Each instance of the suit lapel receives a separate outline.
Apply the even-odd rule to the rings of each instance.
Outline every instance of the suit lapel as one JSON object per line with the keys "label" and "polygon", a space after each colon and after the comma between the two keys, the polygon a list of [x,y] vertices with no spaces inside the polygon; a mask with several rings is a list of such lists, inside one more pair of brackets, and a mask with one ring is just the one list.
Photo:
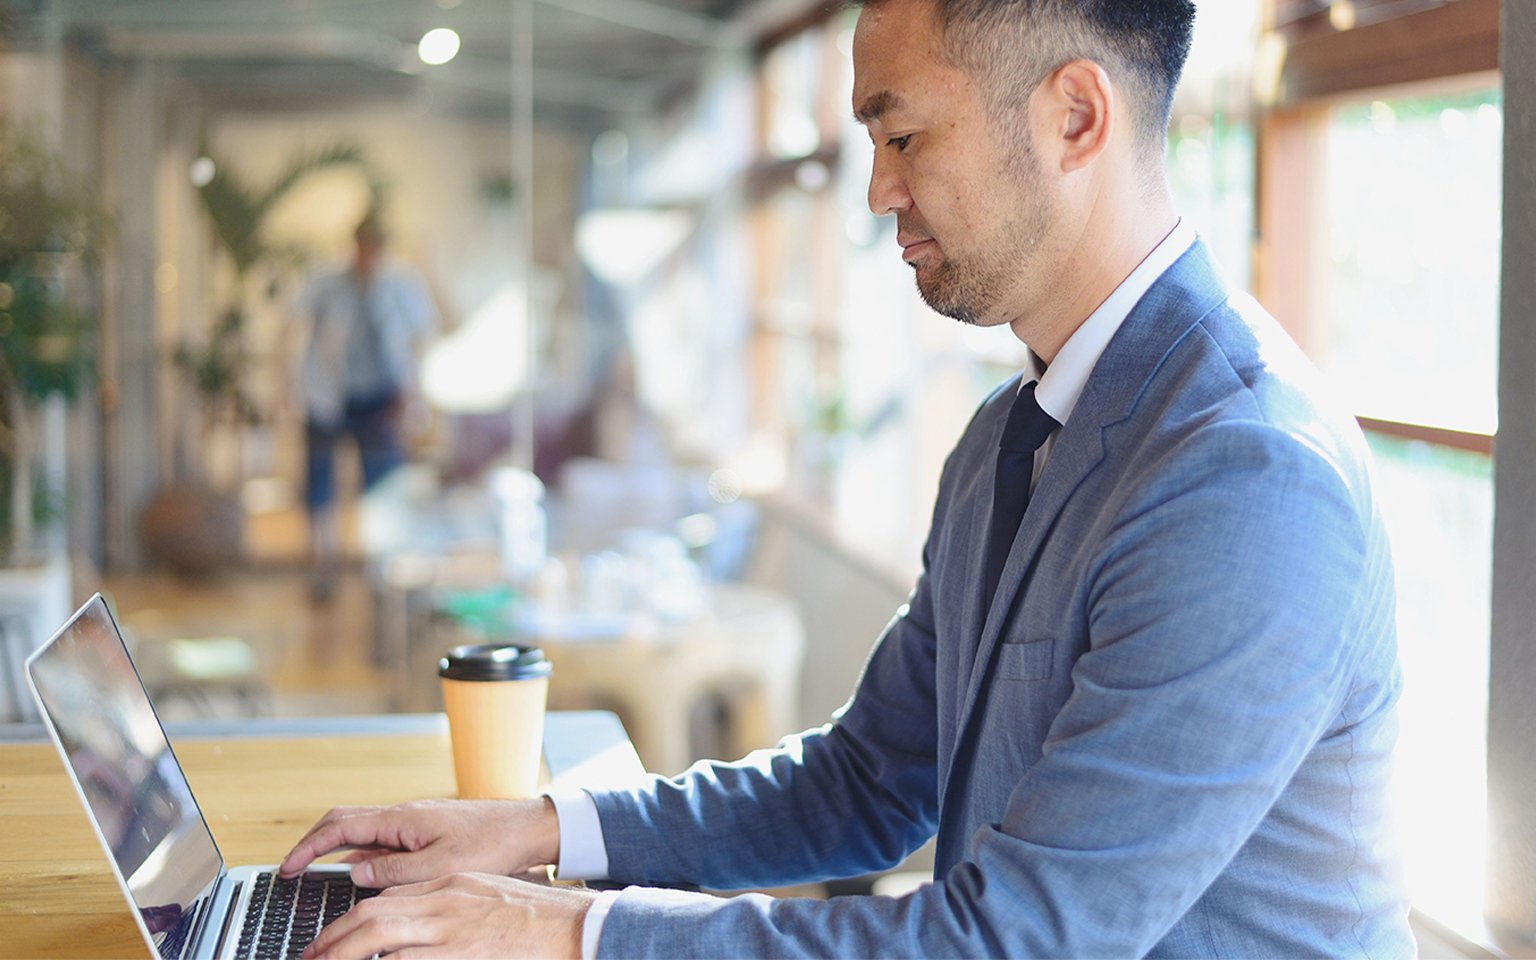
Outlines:
{"label": "suit lapel", "polygon": [[[1128,418],[1167,354],[1208,312],[1226,299],[1227,293],[1202,242],[1198,241],[1159,278],[1131,311],[1101,355],[1068,421],[1061,429],[1024,516],[999,582],[996,599],[981,597],[983,550],[969,560],[965,643],[976,637],[968,684],[957,728],[957,757],[966,757],[971,750],[965,743],[994,662],[994,653],[1019,593],[1032,576],[1039,556],[1073,495],[1105,458],[1104,430]],[[980,515],[970,517],[975,529],[986,531],[992,507],[991,483],[972,501],[979,504]],[[987,435],[996,448],[1008,407],[1002,405]],[[951,791],[966,764],[958,761],[951,766]],[[982,462],[995,470],[996,452]]]}
{"label": "suit lapel", "polygon": [[967,715],[974,706],[988,672],[992,656],[1017,595],[1033,568],[1040,549],[1072,493],[1102,459],[1103,449],[1100,424],[1094,419],[1078,416],[1076,410],[1058,434],[1051,457],[1046,463],[1022,520],[998,583],[996,598],[981,597],[978,588],[970,592],[978,599],[980,628],[968,687],[964,700]]}
{"label": "suit lapel", "polygon": [[[983,634],[992,598],[984,595],[985,583],[986,547],[994,505],[994,478],[998,454],[997,444],[1009,411],[1012,397],[1017,393],[1022,375],[1011,378],[992,395],[983,414],[990,421],[981,426],[980,435],[993,439],[989,455],[980,459],[980,467],[972,477],[973,491],[965,500],[971,505],[964,522],[968,525],[968,539],[979,547],[968,552],[964,570],[958,572],[963,576],[964,592],[959,636],[963,645],[959,662],[968,665],[975,664],[979,642]],[[970,699],[967,695],[961,702],[968,705]],[[968,674],[964,681],[969,685],[970,679]]]}

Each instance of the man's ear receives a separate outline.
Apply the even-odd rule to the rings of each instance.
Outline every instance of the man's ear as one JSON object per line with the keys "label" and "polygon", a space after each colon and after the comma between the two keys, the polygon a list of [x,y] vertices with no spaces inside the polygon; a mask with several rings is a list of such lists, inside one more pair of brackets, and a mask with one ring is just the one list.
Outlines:
{"label": "man's ear", "polygon": [[1069,173],[1091,165],[1107,148],[1118,124],[1122,107],[1117,91],[1103,67],[1091,60],[1080,59],[1071,61],[1056,69],[1045,79],[1039,92],[1049,126],[1044,132],[1049,136],[1059,158],[1061,173]]}

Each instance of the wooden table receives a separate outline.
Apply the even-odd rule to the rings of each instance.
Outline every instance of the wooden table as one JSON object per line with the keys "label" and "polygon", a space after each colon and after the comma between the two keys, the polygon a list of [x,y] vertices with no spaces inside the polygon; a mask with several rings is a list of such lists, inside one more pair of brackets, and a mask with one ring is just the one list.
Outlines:
{"label": "wooden table", "polygon": [[[455,794],[448,728],[441,714],[296,722],[258,721],[202,730],[200,736],[181,736],[171,727],[173,745],[228,865],[276,863],[319,816],[337,804],[384,804]],[[142,956],[144,952],[128,909],[52,743],[0,743],[0,958],[85,958]],[[639,761],[614,715],[600,712],[550,713],[546,734],[546,761],[555,782],[597,786],[620,782],[641,773]]]}

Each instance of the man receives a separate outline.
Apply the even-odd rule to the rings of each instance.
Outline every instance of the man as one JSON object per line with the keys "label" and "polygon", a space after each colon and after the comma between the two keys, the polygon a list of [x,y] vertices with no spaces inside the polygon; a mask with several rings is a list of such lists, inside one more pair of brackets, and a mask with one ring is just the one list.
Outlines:
{"label": "man", "polygon": [[312,322],[300,374],[306,421],[307,493],[313,569],[312,593],[316,600],[328,600],[334,586],[340,535],[335,499],[334,464],[336,447],[345,436],[355,440],[361,463],[365,492],[406,460],[400,420],[415,380],[413,346],[435,321],[435,313],[426,290],[416,275],[383,259],[386,236],[377,215],[370,213],[355,227],[355,256],[349,267],[316,277],[301,294],[298,310]]}
{"label": "man", "polygon": [[[354,956],[414,943],[458,954],[877,956],[1404,956],[1414,952],[1382,810],[1398,686],[1390,561],[1371,497],[1362,439],[1348,416],[1326,404],[1307,361],[1251,300],[1229,293],[1170,201],[1160,164],[1170,102],[1193,27],[1190,0],[878,0],[863,8],[855,35],[855,110],[876,143],[870,206],[897,218],[897,238],[929,304],[970,324],[1009,325],[1035,357],[979,410],[946,464],[917,588],[881,637],[850,701],[833,723],[734,764],[714,764],[634,791],[508,804],[438,804],[331,812],[288,856],[287,871],[342,845],[357,846],[355,877],[391,889],[322,933],[312,952]],[[850,875],[889,867],[937,832],[935,882],[903,898],[731,899],[635,887],[616,894],[542,889],[502,878],[538,863],[558,862],[562,874],[739,888]]]}

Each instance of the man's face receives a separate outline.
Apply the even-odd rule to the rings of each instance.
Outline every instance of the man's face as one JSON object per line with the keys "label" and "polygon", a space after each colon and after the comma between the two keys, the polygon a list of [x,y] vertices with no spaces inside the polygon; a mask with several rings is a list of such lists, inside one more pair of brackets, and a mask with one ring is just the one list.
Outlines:
{"label": "man's face", "polygon": [[904,258],[914,269],[920,294],[934,310],[964,322],[988,326],[1012,321],[1026,311],[1041,285],[1039,248],[1055,218],[1027,125],[1028,110],[1023,104],[1008,117],[990,117],[969,75],[940,59],[941,32],[933,16],[932,0],[884,0],[861,10],[854,41],[854,112],[866,125],[876,148],[868,201],[875,215],[895,214]]}

